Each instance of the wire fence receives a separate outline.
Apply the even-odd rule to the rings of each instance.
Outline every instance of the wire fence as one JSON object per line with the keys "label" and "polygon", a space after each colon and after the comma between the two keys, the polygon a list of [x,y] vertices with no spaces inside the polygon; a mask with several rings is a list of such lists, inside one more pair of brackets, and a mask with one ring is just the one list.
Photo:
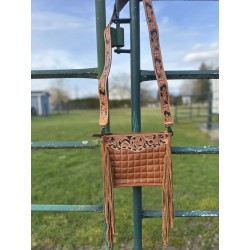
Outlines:
{"label": "wire fence", "polygon": [[211,129],[212,123],[219,123],[219,90],[214,90],[196,95],[185,95],[174,98],[174,118],[176,123],[191,121],[202,123],[207,123],[207,127]]}

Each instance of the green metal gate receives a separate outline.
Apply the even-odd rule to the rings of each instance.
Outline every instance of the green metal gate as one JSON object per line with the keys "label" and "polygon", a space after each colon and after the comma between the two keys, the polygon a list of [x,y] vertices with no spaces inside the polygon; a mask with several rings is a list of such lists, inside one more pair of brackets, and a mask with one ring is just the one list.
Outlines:
{"label": "green metal gate", "polygon": [[[130,49],[128,50],[117,48],[114,52],[121,53],[130,53],[131,73],[131,131],[136,132],[141,131],[141,118],[140,95],[140,83],[143,81],[155,80],[155,76],[154,71],[140,70],[140,35],[139,8],[140,0],[129,0],[130,14],[130,18],[122,19],[116,19],[116,23],[126,23],[130,24]],[[97,49],[98,61],[98,68],[59,70],[33,70],[31,73],[31,79],[73,78],[88,78],[97,79],[101,75],[104,64],[104,49],[103,32],[106,25],[105,0],[95,0],[96,12]],[[138,250],[142,249],[142,219],[147,218],[160,218],[163,212],[156,210],[143,210],[142,205],[142,187],[133,187],[133,213],[134,235],[134,249]],[[86,149],[101,147],[94,141],[85,141],[83,144],[82,141],[56,141],[52,142],[32,142],[31,149]],[[60,212],[103,212],[103,205],[40,205],[32,204],[31,208],[33,212],[37,211]],[[175,79],[219,79],[219,71],[215,70],[200,71],[198,70],[185,70],[179,71],[166,71],[168,80]],[[177,147],[172,147],[172,154],[218,154],[220,149],[216,146],[196,146],[190,147],[181,146]],[[201,217],[208,216],[210,217],[219,216],[219,210],[175,210],[175,217]],[[105,240],[106,249],[107,244]]]}

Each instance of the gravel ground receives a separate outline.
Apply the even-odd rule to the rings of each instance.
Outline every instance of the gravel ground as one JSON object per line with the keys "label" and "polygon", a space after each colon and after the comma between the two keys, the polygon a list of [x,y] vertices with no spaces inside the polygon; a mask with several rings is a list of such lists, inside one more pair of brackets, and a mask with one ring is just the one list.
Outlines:
{"label": "gravel ground", "polygon": [[207,128],[207,124],[205,123],[198,123],[197,125],[200,129],[200,130],[204,132],[208,132],[211,140],[218,140],[219,138],[219,125],[218,123],[214,123],[213,122],[212,127],[209,131]]}

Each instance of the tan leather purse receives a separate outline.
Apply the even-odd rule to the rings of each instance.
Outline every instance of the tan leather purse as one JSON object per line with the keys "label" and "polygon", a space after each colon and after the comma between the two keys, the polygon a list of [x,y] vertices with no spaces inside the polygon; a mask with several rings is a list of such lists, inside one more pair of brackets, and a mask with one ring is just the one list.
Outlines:
{"label": "tan leather purse", "polygon": [[[114,199],[113,194],[113,187],[120,187],[147,186],[162,186],[162,232],[164,245],[167,245],[169,240],[169,229],[173,227],[174,210],[173,203],[172,161],[171,158],[171,141],[172,131],[170,126],[173,124],[170,108],[170,102],[168,92],[168,85],[163,65],[159,40],[159,34],[157,25],[151,0],[143,0],[144,8],[148,26],[152,58],[158,86],[162,114],[166,128],[165,132],[146,133],[142,132],[121,134],[107,134],[103,133],[108,122],[108,117],[109,113],[107,91],[106,87],[109,73],[111,68],[112,52],[110,29],[112,23],[112,19],[105,29],[104,33],[105,47],[105,63],[103,72],[98,82],[98,86],[100,102],[100,117],[99,122],[101,127],[102,145],[102,166],[104,187],[105,211],[105,217],[107,226],[106,237],[110,248],[112,247],[115,230]],[[115,10],[114,10],[112,18],[114,16]]]}

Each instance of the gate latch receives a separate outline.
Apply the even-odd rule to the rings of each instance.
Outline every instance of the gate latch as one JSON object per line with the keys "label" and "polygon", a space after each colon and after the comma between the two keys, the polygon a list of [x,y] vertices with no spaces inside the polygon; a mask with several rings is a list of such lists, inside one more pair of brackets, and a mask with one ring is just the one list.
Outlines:
{"label": "gate latch", "polygon": [[111,33],[112,47],[116,47],[121,48],[119,47],[124,47],[124,28],[120,27],[116,27],[116,28],[111,27]]}

